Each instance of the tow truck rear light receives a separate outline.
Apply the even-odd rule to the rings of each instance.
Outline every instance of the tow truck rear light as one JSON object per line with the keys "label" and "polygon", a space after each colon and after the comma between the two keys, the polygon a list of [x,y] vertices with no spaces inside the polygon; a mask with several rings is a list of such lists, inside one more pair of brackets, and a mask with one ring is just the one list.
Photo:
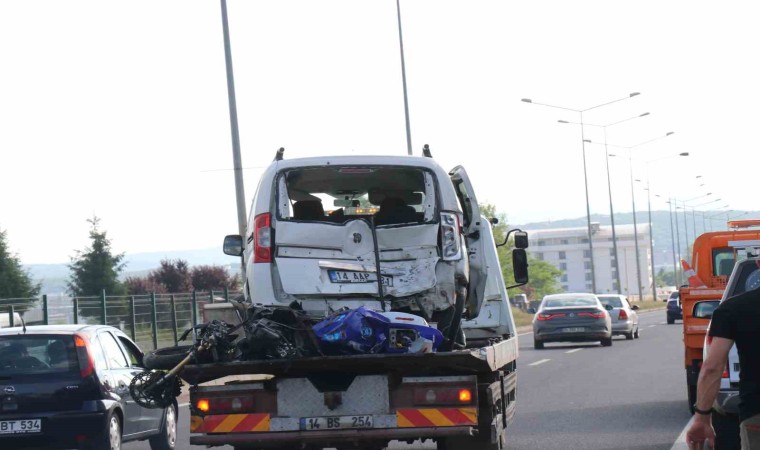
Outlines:
{"label": "tow truck rear light", "polygon": [[557,313],[553,314],[549,313],[540,313],[536,315],[536,319],[540,321],[544,321],[551,320],[558,317],[563,317],[567,315],[563,313]]}
{"label": "tow truck rear light", "polygon": [[468,405],[473,403],[473,394],[471,389],[451,387],[441,387],[429,386],[414,389],[413,398],[414,405]]}
{"label": "tow truck rear light", "polygon": [[208,399],[199,399],[196,403],[196,408],[200,411],[205,413],[209,412],[210,408],[210,403]]}
{"label": "tow truck rear light", "polygon": [[622,309],[619,311],[618,320],[628,320],[628,316],[625,310],[623,309]]}
{"label": "tow truck rear light", "polygon": [[205,413],[211,414],[245,413],[254,411],[254,400],[252,396],[238,395],[237,396],[211,397],[198,400],[196,404],[198,410]]}
{"label": "tow truck rear light", "polygon": [[86,378],[94,374],[94,364],[86,338],[79,335],[74,335],[75,345],[79,363],[81,378]]}
{"label": "tow truck rear light", "polygon": [[442,256],[443,260],[448,261],[460,260],[462,256],[460,229],[458,216],[454,213],[448,212],[442,212],[440,216],[441,217],[440,232]]}
{"label": "tow truck rear light", "polygon": [[255,217],[254,222],[254,230],[253,234],[254,250],[253,263],[271,263],[272,259],[272,239],[273,235],[271,225],[271,213],[264,213]]}

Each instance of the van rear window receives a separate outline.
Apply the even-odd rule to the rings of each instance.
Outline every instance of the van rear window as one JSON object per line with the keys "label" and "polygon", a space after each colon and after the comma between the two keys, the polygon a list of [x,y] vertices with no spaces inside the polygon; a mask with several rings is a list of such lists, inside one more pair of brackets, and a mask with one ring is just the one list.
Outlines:
{"label": "van rear window", "polygon": [[79,370],[77,355],[73,337],[68,335],[13,335],[11,336],[0,336],[0,376],[39,374],[71,372]]}
{"label": "van rear window", "polygon": [[378,226],[389,225],[416,224],[435,221],[435,187],[432,175],[423,169],[406,167],[372,166],[351,166],[347,167],[319,167],[292,169],[284,172],[278,180],[278,219],[285,220],[342,223],[353,219],[373,217]]}

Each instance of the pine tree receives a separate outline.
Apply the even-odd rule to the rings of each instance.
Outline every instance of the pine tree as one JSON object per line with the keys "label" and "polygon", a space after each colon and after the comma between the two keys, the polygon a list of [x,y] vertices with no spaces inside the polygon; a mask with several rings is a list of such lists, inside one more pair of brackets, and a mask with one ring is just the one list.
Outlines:
{"label": "pine tree", "polygon": [[[77,251],[76,256],[72,258],[69,267],[71,274],[68,284],[69,293],[74,296],[100,296],[104,290],[108,296],[118,295],[126,295],[126,288],[117,278],[126,265],[122,262],[125,254],[112,254],[111,245],[106,232],[99,229],[100,218],[95,217],[87,220],[91,227],[89,234],[91,244],[82,251]],[[93,308],[88,308],[81,311],[82,315],[98,317],[100,313]],[[122,312],[124,305],[112,305],[117,308],[113,312]]]}
{"label": "pine tree", "polygon": [[40,284],[33,282],[31,276],[23,267],[17,255],[11,254],[8,248],[6,231],[0,230],[0,298],[6,299],[11,298],[19,300],[13,302],[14,305],[20,305],[15,308],[20,312],[30,309],[36,303],[40,288]]}

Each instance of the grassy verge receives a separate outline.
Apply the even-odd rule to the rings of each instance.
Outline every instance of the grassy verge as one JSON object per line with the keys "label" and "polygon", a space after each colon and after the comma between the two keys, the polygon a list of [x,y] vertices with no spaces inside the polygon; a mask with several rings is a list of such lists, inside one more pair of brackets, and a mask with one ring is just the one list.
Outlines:
{"label": "grassy verge", "polygon": [[639,307],[639,311],[645,311],[655,309],[662,309],[666,307],[666,303],[661,301],[656,301],[647,300],[649,301],[633,302],[630,303]]}
{"label": "grassy verge", "polygon": [[532,324],[533,316],[535,315],[528,313],[524,312],[520,309],[512,308],[512,312],[516,327],[527,326]]}

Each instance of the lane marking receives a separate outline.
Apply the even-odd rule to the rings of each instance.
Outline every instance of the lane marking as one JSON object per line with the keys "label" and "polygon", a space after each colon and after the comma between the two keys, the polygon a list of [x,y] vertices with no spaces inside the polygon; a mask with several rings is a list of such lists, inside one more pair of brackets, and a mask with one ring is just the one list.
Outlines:
{"label": "lane marking", "polygon": [[662,325],[666,325],[668,323],[666,322],[661,322],[658,324]]}
{"label": "lane marking", "polygon": [[686,442],[686,434],[688,430],[694,421],[694,417],[692,416],[673,445],[670,450],[688,450],[688,446]]}
{"label": "lane marking", "polygon": [[543,359],[532,363],[528,364],[528,366],[536,366],[540,364],[542,364],[546,362],[550,361],[550,359]]}
{"label": "lane marking", "polygon": [[577,352],[583,350],[583,348],[578,348],[570,350],[569,350],[564,353],[569,354]]}
{"label": "lane marking", "polygon": [[533,334],[532,330],[531,332],[528,332],[516,335],[519,337],[520,336],[530,335],[528,334],[532,335]]}
{"label": "lane marking", "polygon": [[189,406],[189,403],[182,403],[178,404],[178,407],[184,407]]}
{"label": "lane marking", "polygon": [[656,325],[649,325],[648,327],[650,328],[658,326]]}

